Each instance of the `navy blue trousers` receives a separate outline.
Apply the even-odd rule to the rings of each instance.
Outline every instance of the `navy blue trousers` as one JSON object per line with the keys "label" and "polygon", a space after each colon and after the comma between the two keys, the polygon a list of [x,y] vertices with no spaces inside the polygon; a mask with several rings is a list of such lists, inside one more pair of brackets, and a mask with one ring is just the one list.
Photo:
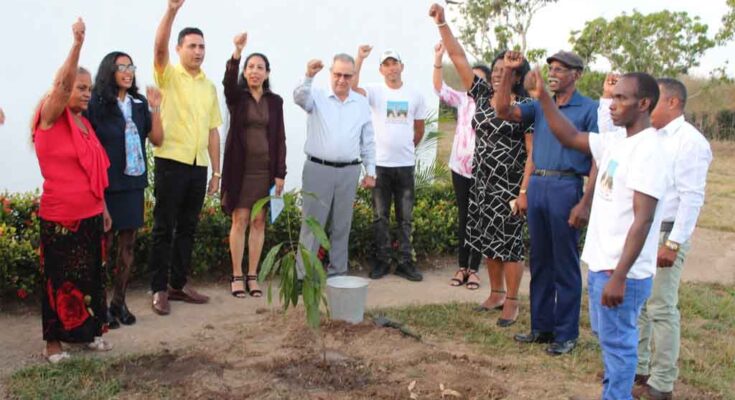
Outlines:
{"label": "navy blue trousers", "polygon": [[579,231],[569,226],[568,221],[570,210],[581,200],[583,181],[578,177],[550,177],[532,176],[528,188],[528,224],[530,236],[530,262],[531,280],[530,284],[531,326],[533,331],[554,333],[557,342],[575,339],[579,336],[579,319],[581,303],[582,285],[578,247]]}

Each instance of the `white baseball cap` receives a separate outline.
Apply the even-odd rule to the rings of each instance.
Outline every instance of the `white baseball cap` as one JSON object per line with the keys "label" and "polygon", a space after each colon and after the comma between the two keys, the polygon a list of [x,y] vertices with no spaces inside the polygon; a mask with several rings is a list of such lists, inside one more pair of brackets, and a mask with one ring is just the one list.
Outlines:
{"label": "white baseball cap", "polygon": [[387,49],[389,50],[386,50],[381,54],[380,61],[381,64],[386,60],[390,58],[394,59],[400,63],[402,63],[400,56],[397,51],[396,51],[392,49]]}

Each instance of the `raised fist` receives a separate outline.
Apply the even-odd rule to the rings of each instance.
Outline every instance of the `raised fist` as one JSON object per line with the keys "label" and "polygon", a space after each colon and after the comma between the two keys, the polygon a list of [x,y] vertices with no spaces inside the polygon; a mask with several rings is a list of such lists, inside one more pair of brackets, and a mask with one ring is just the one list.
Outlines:
{"label": "raised fist", "polygon": [[151,108],[160,107],[162,100],[162,96],[160,91],[157,87],[153,86],[146,86],[146,95],[148,103]]}
{"label": "raised fist", "polygon": [[85,33],[86,27],[81,17],[79,17],[77,21],[72,25],[72,29],[75,43],[82,44],[85,38]]}
{"label": "raised fist", "polygon": [[313,78],[316,74],[322,70],[324,66],[321,60],[313,59],[314,60],[310,60],[307,64],[307,68],[306,75],[311,78]]}
{"label": "raised fist", "polygon": [[168,8],[174,11],[178,11],[181,7],[185,1],[186,0],[168,0]]}
{"label": "raised fist", "polygon": [[437,59],[441,59],[443,56],[445,52],[445,49],[442,42],[439,42],[434,46],[435,56]]}
{"label": "raised fist", "polygon": [[504,67],[509,68],[515,70],[521,68],[523,65],[524,58],[522,53],[514,51],[506,51],[504,58]]}
{"label": "raised fist", "polygon": [[358,47],[358,58],[364,59],[368,57],[370,54],[373,47],[369,45],[362,45]]}
{"label": "raised fist", "polygon": [[613,98],[613,90],[619,79],[620,75],[615,73],[611,73],[606,75],[603,85],[603,91],[602,98]]}
{"label": "raised fist", "polygon": [[233,38],[233,43],[235,47],[238,52],[242,52],[247,43],[247,40],[248,36],[247,32],[243,32],[238,34]]}
{"label": "raised fist", "polygon": [[436,3],[434,3],[430,8],[429,12],[429,16],[433,18],[435,23],[438,25],[440,24],[444,24],[446,22],[445,18],[444,9],[443,7]]}
{"label": "raised fist", "polygon": [[527,91],[533,98],[538,99],[541,95],[541,93],[545,90],[544,83],[540,70],[537,68],[535,68],[526,75],[524,83],[524,86]]}

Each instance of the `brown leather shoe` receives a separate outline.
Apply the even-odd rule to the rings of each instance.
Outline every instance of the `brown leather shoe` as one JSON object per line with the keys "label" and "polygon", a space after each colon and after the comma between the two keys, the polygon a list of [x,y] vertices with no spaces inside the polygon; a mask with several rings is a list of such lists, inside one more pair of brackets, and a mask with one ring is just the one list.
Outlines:
{"label": "brown leather shoe", "polygon": [[209,297],[205,295],[199,293],[188,285],[186,285],[181,289],[176,289],[169,287],[168,292],[168,298],[172,301],[183,301],[188,303],[199,304],[207,303],[209,301]]}
{"label": "brown leather shoe", "polygon": [[152,298],[152,308],[155,313],[159,315],[168,315],[170,312],[170,308],[168,296],[168,291],[159,291],[155,292]]}
{"label": "brown leather shoe", "polygon": [[638,386],[635,386],[632,391],[632,395],[634,399],[657,400],[671,400],[673,397],[673,392],[662,392],[646,384]]}
{"label": "brown leather shoe", "polygon": [[635,374],[634,383],[636,385],[646,385],[650,375]]}

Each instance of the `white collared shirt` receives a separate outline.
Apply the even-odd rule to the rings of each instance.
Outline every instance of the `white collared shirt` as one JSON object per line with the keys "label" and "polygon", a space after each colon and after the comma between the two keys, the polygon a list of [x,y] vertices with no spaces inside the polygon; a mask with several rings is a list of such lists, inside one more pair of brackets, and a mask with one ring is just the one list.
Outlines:
{"label": "white collared shirt", "polygon": [[[707,172],[712,159],[710,146],[706,138],[693,126],[684,120],[684,116],[680,116],[658,131],[667,155],[671,159],[673,184],[669,189],[665,197],[663,207],[663,222],[674,222],[674,226],[669,236],[669,240],[679,243],[684,243],[690,239],[704,201]],[[598,110],[599,126],[602,131],[610,131],[616,129],[624,129],[613,125],[610,116],[609,105],[613,103],[611,99],[600,99],[600,105]]]}
{"label": "white collared shirt", "polygon": [[307,126],[307,135],[304,150],[307,155],[331,162],[348,162],[361,159],[367,175],[375,177],[375,147],[374,134],[371,118],[371,112],[367,99],[351,90],[347,98],[343,102],[331,91],[312,88],[313,78],[306,78],[294,91],[294,102],[308,113]]}

